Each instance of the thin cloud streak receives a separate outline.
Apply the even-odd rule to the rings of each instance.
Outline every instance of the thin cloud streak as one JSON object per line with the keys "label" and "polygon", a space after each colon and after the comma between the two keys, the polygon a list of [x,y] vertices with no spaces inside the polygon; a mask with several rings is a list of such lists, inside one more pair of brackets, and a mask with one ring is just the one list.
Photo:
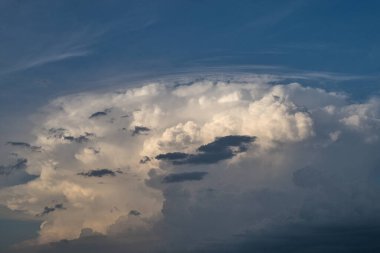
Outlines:
{"label": "thin cloud streak", "polygon": [[88,31],[86,29],[83,31],[78,31],[60,35],[52,40],[48,41],[39,41],[38,44],[32,45],[29,49],[30,52],[25,55],[16,56],[13,64],[11,63],[9,68],[2,71],[0,71],[0,75],[13,74],[11,73],[19,72],[43,66],[50,64],[64,61],[75,58],[90,56],[94,52],[91,48],[102,35],[107,32],[107,29],[101,29],[95,32]]}
{"label": "thin cloud streak", "polygon": [[50,54],[48,54],[45,56],[38,57],[23,61],[12,67],[11,68],[0,73],[0,75],[8,74],[16,72],[28,70],[32,68],[38,67],[51,63],[63,61],[68,59],[82,57],[87,56],[92,52],[89,50],[77,50],[79,51],[58,52]]}

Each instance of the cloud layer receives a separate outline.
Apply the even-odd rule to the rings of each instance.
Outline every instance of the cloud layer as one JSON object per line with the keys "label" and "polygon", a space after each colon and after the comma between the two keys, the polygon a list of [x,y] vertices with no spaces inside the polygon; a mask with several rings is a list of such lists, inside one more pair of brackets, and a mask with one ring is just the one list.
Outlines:
{"label": "cloud layer", "polygon": [[34,131],[36,138],[31,144],[16,140],[8,142],[18,157],[0,167],[2,179],[22,170],[25,174],[35,176],[30,179],[0,185],[0,203],[13,210],[20,210],[44,220],[36,243],[45,243],[100,234],[112,238],[124,237],[158,241],[154,246],[192,249],[211,242],[229,241],[236,235],[273,231],[279,227],[289,227],[295,224],[309,225],[354,224],[378,220],[380,205],[376,200],[380,190],[379,132],[380,124],[380,100],[376,98],[360,103],[352,103],[346,95],[303,86],[297,83],[283,84],[270,84],[266,78],[249,81],[196,81],[189,84],[155,83],[119,92],[79,94],[56,99],[46,108]]}

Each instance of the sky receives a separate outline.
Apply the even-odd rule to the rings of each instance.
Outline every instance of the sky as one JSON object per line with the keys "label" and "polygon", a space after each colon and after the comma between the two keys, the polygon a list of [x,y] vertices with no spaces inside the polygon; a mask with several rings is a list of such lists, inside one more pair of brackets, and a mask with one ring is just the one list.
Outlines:
{"label": "sky", "polygon": [[9,252],[328,252],[377,252],[380,247],[377,239],[380,234],[380,155],[380,32],[379,1],[323,0],[255,1],[206,0],[48,1],[0,0],[0,252]]}

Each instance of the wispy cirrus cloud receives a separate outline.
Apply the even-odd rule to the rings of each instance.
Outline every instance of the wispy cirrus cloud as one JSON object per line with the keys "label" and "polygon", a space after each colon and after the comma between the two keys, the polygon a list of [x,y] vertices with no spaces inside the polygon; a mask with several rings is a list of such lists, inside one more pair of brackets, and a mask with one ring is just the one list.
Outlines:
{"label": "wispy cirrus cloud", "polygon": [[75,50],[77,51],[60,52],[56,52],[51,54],[47,54],[47,55],[42,57],[33,59],[29,62],[25,62],[24,64],[19,65],[17,69],[15,70],[24,70],[50,63],[55,62],[62,61],[71,58],[82,57],[87,55],[91,53],[91,51],[89,50]]}
{"label": "wispy cirrus cloud", "polygon": [[27,49],[25,53],[21,55],[14,51],[13,61],[9,65],[9,67],[0,72],[0,75],[8,74],[16,72],[23,71],[47,65],[48,64],[66,61],[70,59],[85,57],[89,55],[93,52],[91,48],[96,41],[106,30],[100,30],[96,32],[91,32],[84,30],[86,31],[74,31],[67,34],[62,34],[58,35],[54,38],[50,38],[43,40],[37,40],[34,44],[27,46]]}
{"label": "wispy cirrus cloud", "polygon": [[58,50],[51,50],[48,52],[43,52],[39,55],[34,55],[27,58],[19,61],[14,65],[0,73],[1,74],[7,74],[22,71],[52,63],[58,62],[66,60],[73,58],[84,57],[91,54],[91,50],[82,48],[83,49],[74,49]]}

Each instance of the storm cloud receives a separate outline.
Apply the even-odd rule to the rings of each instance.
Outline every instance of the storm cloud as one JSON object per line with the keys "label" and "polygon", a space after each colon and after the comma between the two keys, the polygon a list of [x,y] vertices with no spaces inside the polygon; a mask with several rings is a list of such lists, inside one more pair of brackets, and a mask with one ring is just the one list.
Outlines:
{"label": "storm cloud", "polygon": [[[340,244],[358,234],[354,227],[363,227],[371,235],[378,233],[377,229],[367,230],[369,220],[376,229],[379,224],[380,204],[377,200],[380,191],[378,151],[380,147],[380,100],[376,98],[354,103],[348,95],[305,86],[298,83],[282,83],[269,77],[257,76],[251,80],[196,80],[180,86],[175,82],[152,83],[120,92],[86,93],[57,98],[48,105],[34,129],[35,139],[29,142],[31,146],[41,146],[42,152],[31,152],[27,149],[20,149],[15,145],[4,145],[10,149],[15,149],[28,161],[14,159],[0,167],[3,174],[20,168],[36,178],[27,182],[21,181],[0,189],[0,203],[12,210],[23,210],[26,214],[43,219],[38,236],[32,243],[39,249],[73,247],[73,251],[98,243],[99,248],[107,244],[116,252],[125,250],[147,252],[159,249],[163,252],[195,252],[200,249],[206,252],[238,252],[244,252],[293,249],[299,240],[305,240],[305,251],[313,244],[313,238],[329,249],[339,246],[323,236],[335,236],[333,232],[335,226]],[[96,112],[103,112],[104,108],[113,108],[107,115],[114,121],[88,119]],[[341,224],[345,224],[350,234],[344,239]],[[242,244],[234,245],[237,236]],[[65,209],[58,207],[55,203],[62,203]],[[357,239],[362,247],[365,240]]]}

